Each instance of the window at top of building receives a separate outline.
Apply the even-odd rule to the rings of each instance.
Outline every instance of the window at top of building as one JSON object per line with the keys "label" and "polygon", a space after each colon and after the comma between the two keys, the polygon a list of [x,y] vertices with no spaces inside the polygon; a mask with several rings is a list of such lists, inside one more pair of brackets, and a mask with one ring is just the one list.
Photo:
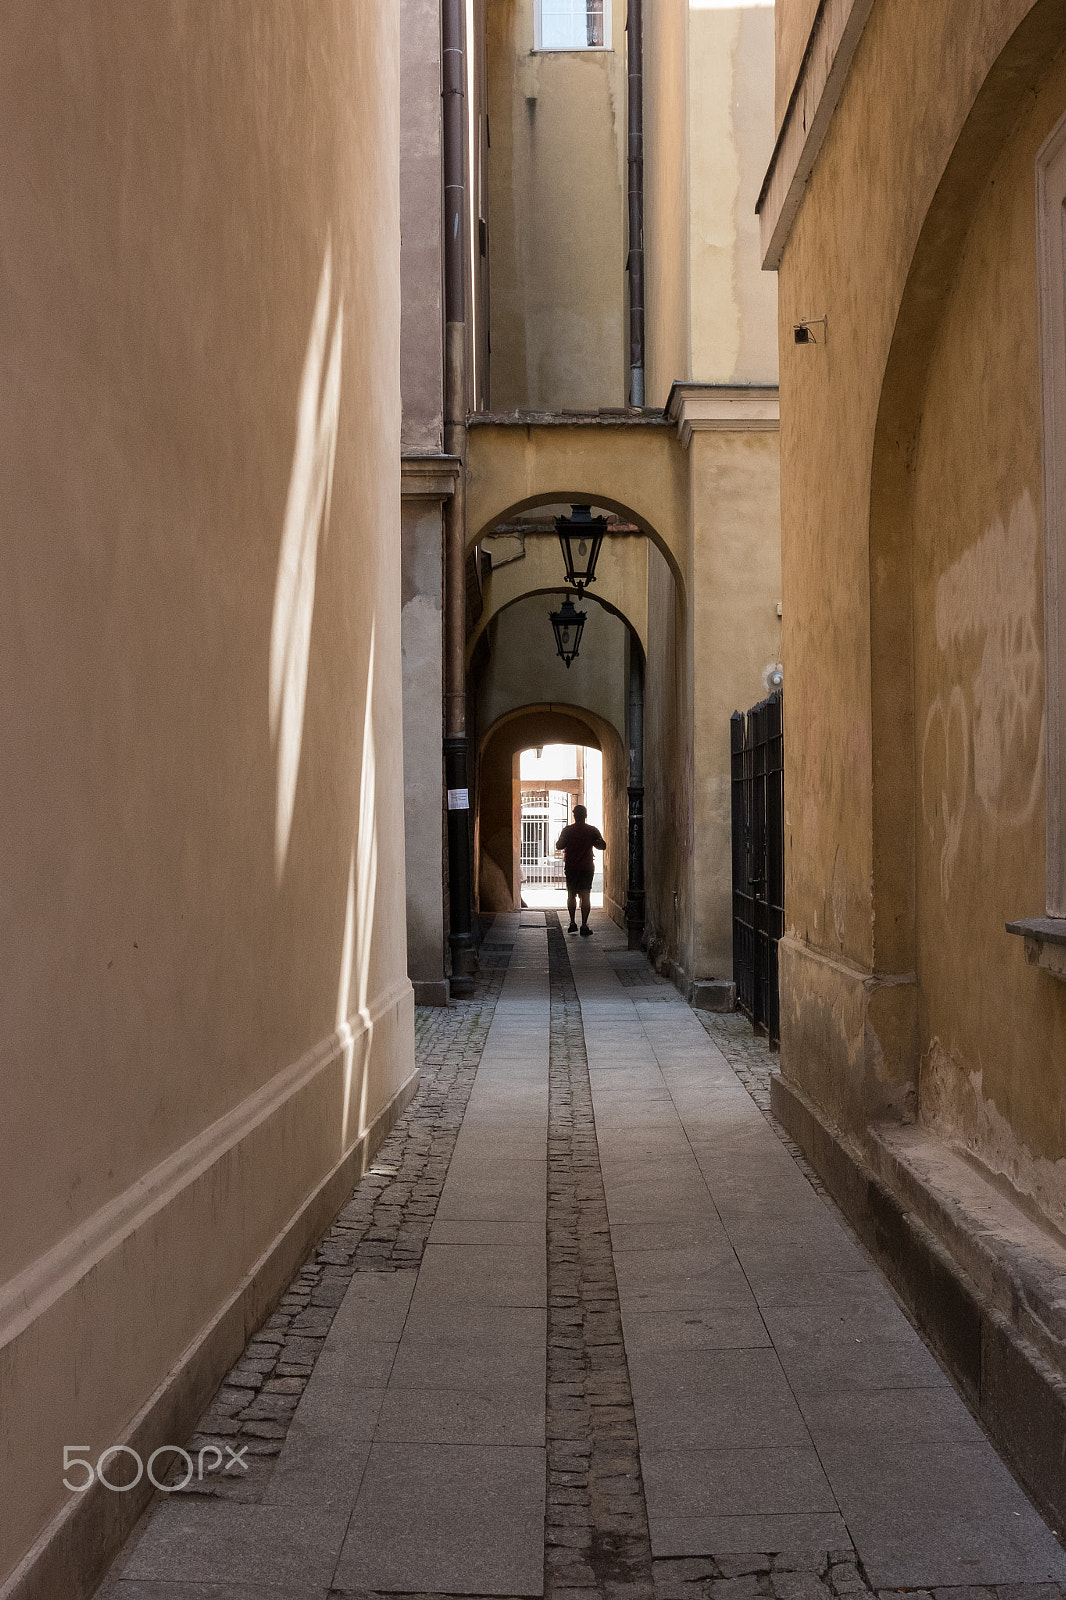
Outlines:
{"label": "window at top of building", "polygon": [[535,0],[535,48],[539,50],[580,50],[609,48],[610,18],[610,0]]}

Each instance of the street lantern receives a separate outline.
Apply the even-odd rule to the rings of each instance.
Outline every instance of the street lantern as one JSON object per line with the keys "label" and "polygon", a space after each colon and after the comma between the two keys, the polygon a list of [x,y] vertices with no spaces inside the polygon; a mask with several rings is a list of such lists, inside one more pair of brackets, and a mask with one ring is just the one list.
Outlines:
{"label": "street lantern", "polygon": [[590,505],[575,504],[569,517],[564,516],[556,518],[556,528],[564,560],[566,583],[580,595],[595,579],[595,570],[603,538],[607,528],[607,520],[604,516],[592,517]]}
{"label": "street lantern", "polygon": [[580,640],[586,620],[586,613],[577,611],[573,604],[572,596],[567,594],[559,611],[548,613],[555,635],[558,653],[568,669],[572,660],[577,658]]}

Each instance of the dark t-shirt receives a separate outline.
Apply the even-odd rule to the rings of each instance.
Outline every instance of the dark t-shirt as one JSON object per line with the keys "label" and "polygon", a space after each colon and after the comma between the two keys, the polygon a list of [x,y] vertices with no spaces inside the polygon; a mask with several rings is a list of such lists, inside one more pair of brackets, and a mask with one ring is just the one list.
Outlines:
{"label": "dark t-shirt", "polygon": [[587,823],[574,822],[563,829],[555,847],[564,851],[564,868],[567,873],[591,872],[595,870],[594,848],[605,849],[606,843],[598,829]]}

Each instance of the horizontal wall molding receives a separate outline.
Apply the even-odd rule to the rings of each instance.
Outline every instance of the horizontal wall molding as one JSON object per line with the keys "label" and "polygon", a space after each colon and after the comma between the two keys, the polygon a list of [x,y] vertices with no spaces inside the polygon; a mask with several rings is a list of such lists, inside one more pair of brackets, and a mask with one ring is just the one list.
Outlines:
{"label": "horizontal wall molding", "polygon": [[453,496],[461,465],[460,458],[445,454],[411,454],[401,456],[401,498],[408,499],[444,500]]}
{"label": "horizontal wall molding", "polygon": [[822,147],[833,114],[840,99],[860,38],[874,6],[874,0],[821,0],[756,208],[760,220],[764,270],[777,270],[802,202],[804,189]]}
{"label": "horizontal wall molding", "polygon": [[704,383],[674,382],[665,408],[668,419],[675,424],[682,447],[688,448],[693,432],[765,431],[778,432],[780,425],[779,389],[774,385],[723,385]]}
{"label": "horizontal wall molding", "polygon": [[[223,1305],[182,1354],[115,1443],[134,1449],[144,1460],[161,1444],[188,1438],[220,1382],[284,1292],[309,1251],[327,1229],[418,1089],[420,1074],[416,1068],[364,1132],[321,1181],[258,1258]],[[115,1495],[97,1482],[82,1494],[73,1494],[49,1522],[13,1572],[0,1585],[0,1600],[85,1600],[96,1588],[154,1494],[146,1477],[131,1492]]]}
{"label": "horizontal wall molding", "polygon": [[[179,1148],[0,1287],[0,1348],[16,1338],[151,1218],[274,1115],[350,1047],[354,1048],[412,989],[406,976],[385,990],[363,1016],[358,1014],[240,1103]],[[364,1130],[356,1130],[354,1144]]]}

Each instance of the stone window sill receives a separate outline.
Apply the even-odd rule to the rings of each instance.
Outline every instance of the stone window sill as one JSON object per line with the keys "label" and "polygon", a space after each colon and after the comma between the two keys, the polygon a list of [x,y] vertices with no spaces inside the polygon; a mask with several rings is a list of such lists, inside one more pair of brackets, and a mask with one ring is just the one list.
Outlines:
{"label": "stone window sill", "polygon": [[1019,920],[1006,924],[1006,932],[1024,938],[1026,959],[1029,964],[1038,966],[1066,982],[1066,918],[1054,917],[1038,917]]}

